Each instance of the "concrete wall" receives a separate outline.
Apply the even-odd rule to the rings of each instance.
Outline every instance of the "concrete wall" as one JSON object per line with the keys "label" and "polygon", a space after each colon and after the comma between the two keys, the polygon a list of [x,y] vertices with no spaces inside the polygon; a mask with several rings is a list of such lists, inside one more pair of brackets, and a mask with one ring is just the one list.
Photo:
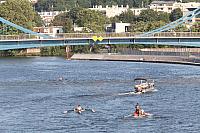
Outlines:
{"label": "concrete wall", "polygon": [[200,65],[200,58],[191,58],[176,56],[163,56],[145,55],[119,55],[99,54],[75,54],[70,58],[73,60],[100,60],[117,61],[128,61],[145,62],[149,62],[166,63],[184,64],[195,65]]}
{"label": "concrete wall", "polygon": [[26,52],[27,54],[32,53],[40,53],[40,48],[32,48],[30,49],[26,49]]}

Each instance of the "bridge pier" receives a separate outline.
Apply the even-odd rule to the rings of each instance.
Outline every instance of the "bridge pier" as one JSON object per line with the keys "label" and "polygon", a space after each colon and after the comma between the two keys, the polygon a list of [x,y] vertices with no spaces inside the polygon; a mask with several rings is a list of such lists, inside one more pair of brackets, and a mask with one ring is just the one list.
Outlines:
{"label": "bridge pier", "polygon": [[72,54],[71,55],[71,50],[70,46],[66,46],[65,50],[66,54],[66,58],[69,59],[71,58]]}
{"label": "bridge pier", "polygon": [[26,54],[37,54],[41,52],[40,48],[30,48],[26,49]]}

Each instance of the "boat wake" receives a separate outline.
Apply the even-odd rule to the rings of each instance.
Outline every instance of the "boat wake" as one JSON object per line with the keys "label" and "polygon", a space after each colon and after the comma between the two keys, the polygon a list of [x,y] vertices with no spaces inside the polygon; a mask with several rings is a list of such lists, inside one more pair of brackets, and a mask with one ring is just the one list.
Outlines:
{"label": "boat wake", "polygon": [[153,90],[147,92],[141,93],[143,92],[137,92],[132,91],[130,92],[120,93],[116,94],[119,96],[130,95],[137,95],[147,93],[153,92],[157,92],[158,90],[157,89],[153,89]]}
{"label": "boat wake", "polygon": [[155,89],[153,90],[151,91],[153,92],[157,92],[159,90]]}
{"label": "boat wake", "polygon": [[137,93],[135,92],[128,92],[124,93],[120,93],[116,94],[119,96],[130,95],[137,95]]}

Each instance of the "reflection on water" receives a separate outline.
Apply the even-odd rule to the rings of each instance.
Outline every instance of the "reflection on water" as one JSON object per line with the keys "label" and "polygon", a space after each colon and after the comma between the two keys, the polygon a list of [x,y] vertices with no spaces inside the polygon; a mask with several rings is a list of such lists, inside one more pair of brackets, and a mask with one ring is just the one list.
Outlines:
{"label": "reflection on water", "polygon": [[[200,129],[200,114],[199,116],[200,108],[200,87],[200,68],[197,66],[191,66],[167,64],[160,64],[125,62],[114,62],[82,61],[67,61],[62,58],[52,57],[38,57],[34,58],[0,58],[0,131],[3,132],[81,132],[164,132],[198,132]],[[144,77],[154,79],[157,91],[140,95],[119,95],[133,90],[133,80],[138,77]],[[132,117],[125,117],[132,113],[137,102],[139,102],[145,111],[154,114],[149,118],[136,119]],[[96,112],[85,111],[81,115],[71,112],[64,115],[63,111],[73,109],[78,103],[87,108],[94,108]],[[58,79],[63,76],[63,80]]]}

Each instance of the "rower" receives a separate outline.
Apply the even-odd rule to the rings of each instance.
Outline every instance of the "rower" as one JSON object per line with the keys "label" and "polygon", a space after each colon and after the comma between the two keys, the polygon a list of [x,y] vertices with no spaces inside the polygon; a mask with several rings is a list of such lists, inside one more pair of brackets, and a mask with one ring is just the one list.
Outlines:
{"label": "rower", "polygon": [[63,81],[65,79],[63,77],[59,77],[58,80],[59,81]]}
{"label": "rower", "polygon": [[134,116],[138,116],[142,115],[141,110],[142,110],[138,102],[135,107],[135,109]]}
{"label": "rower", "polygon": [[78,113],[82,113],[80,112],[85,111],[84,107],[83,109],[79,104],[78,106],[74,108],[74,112]]}

